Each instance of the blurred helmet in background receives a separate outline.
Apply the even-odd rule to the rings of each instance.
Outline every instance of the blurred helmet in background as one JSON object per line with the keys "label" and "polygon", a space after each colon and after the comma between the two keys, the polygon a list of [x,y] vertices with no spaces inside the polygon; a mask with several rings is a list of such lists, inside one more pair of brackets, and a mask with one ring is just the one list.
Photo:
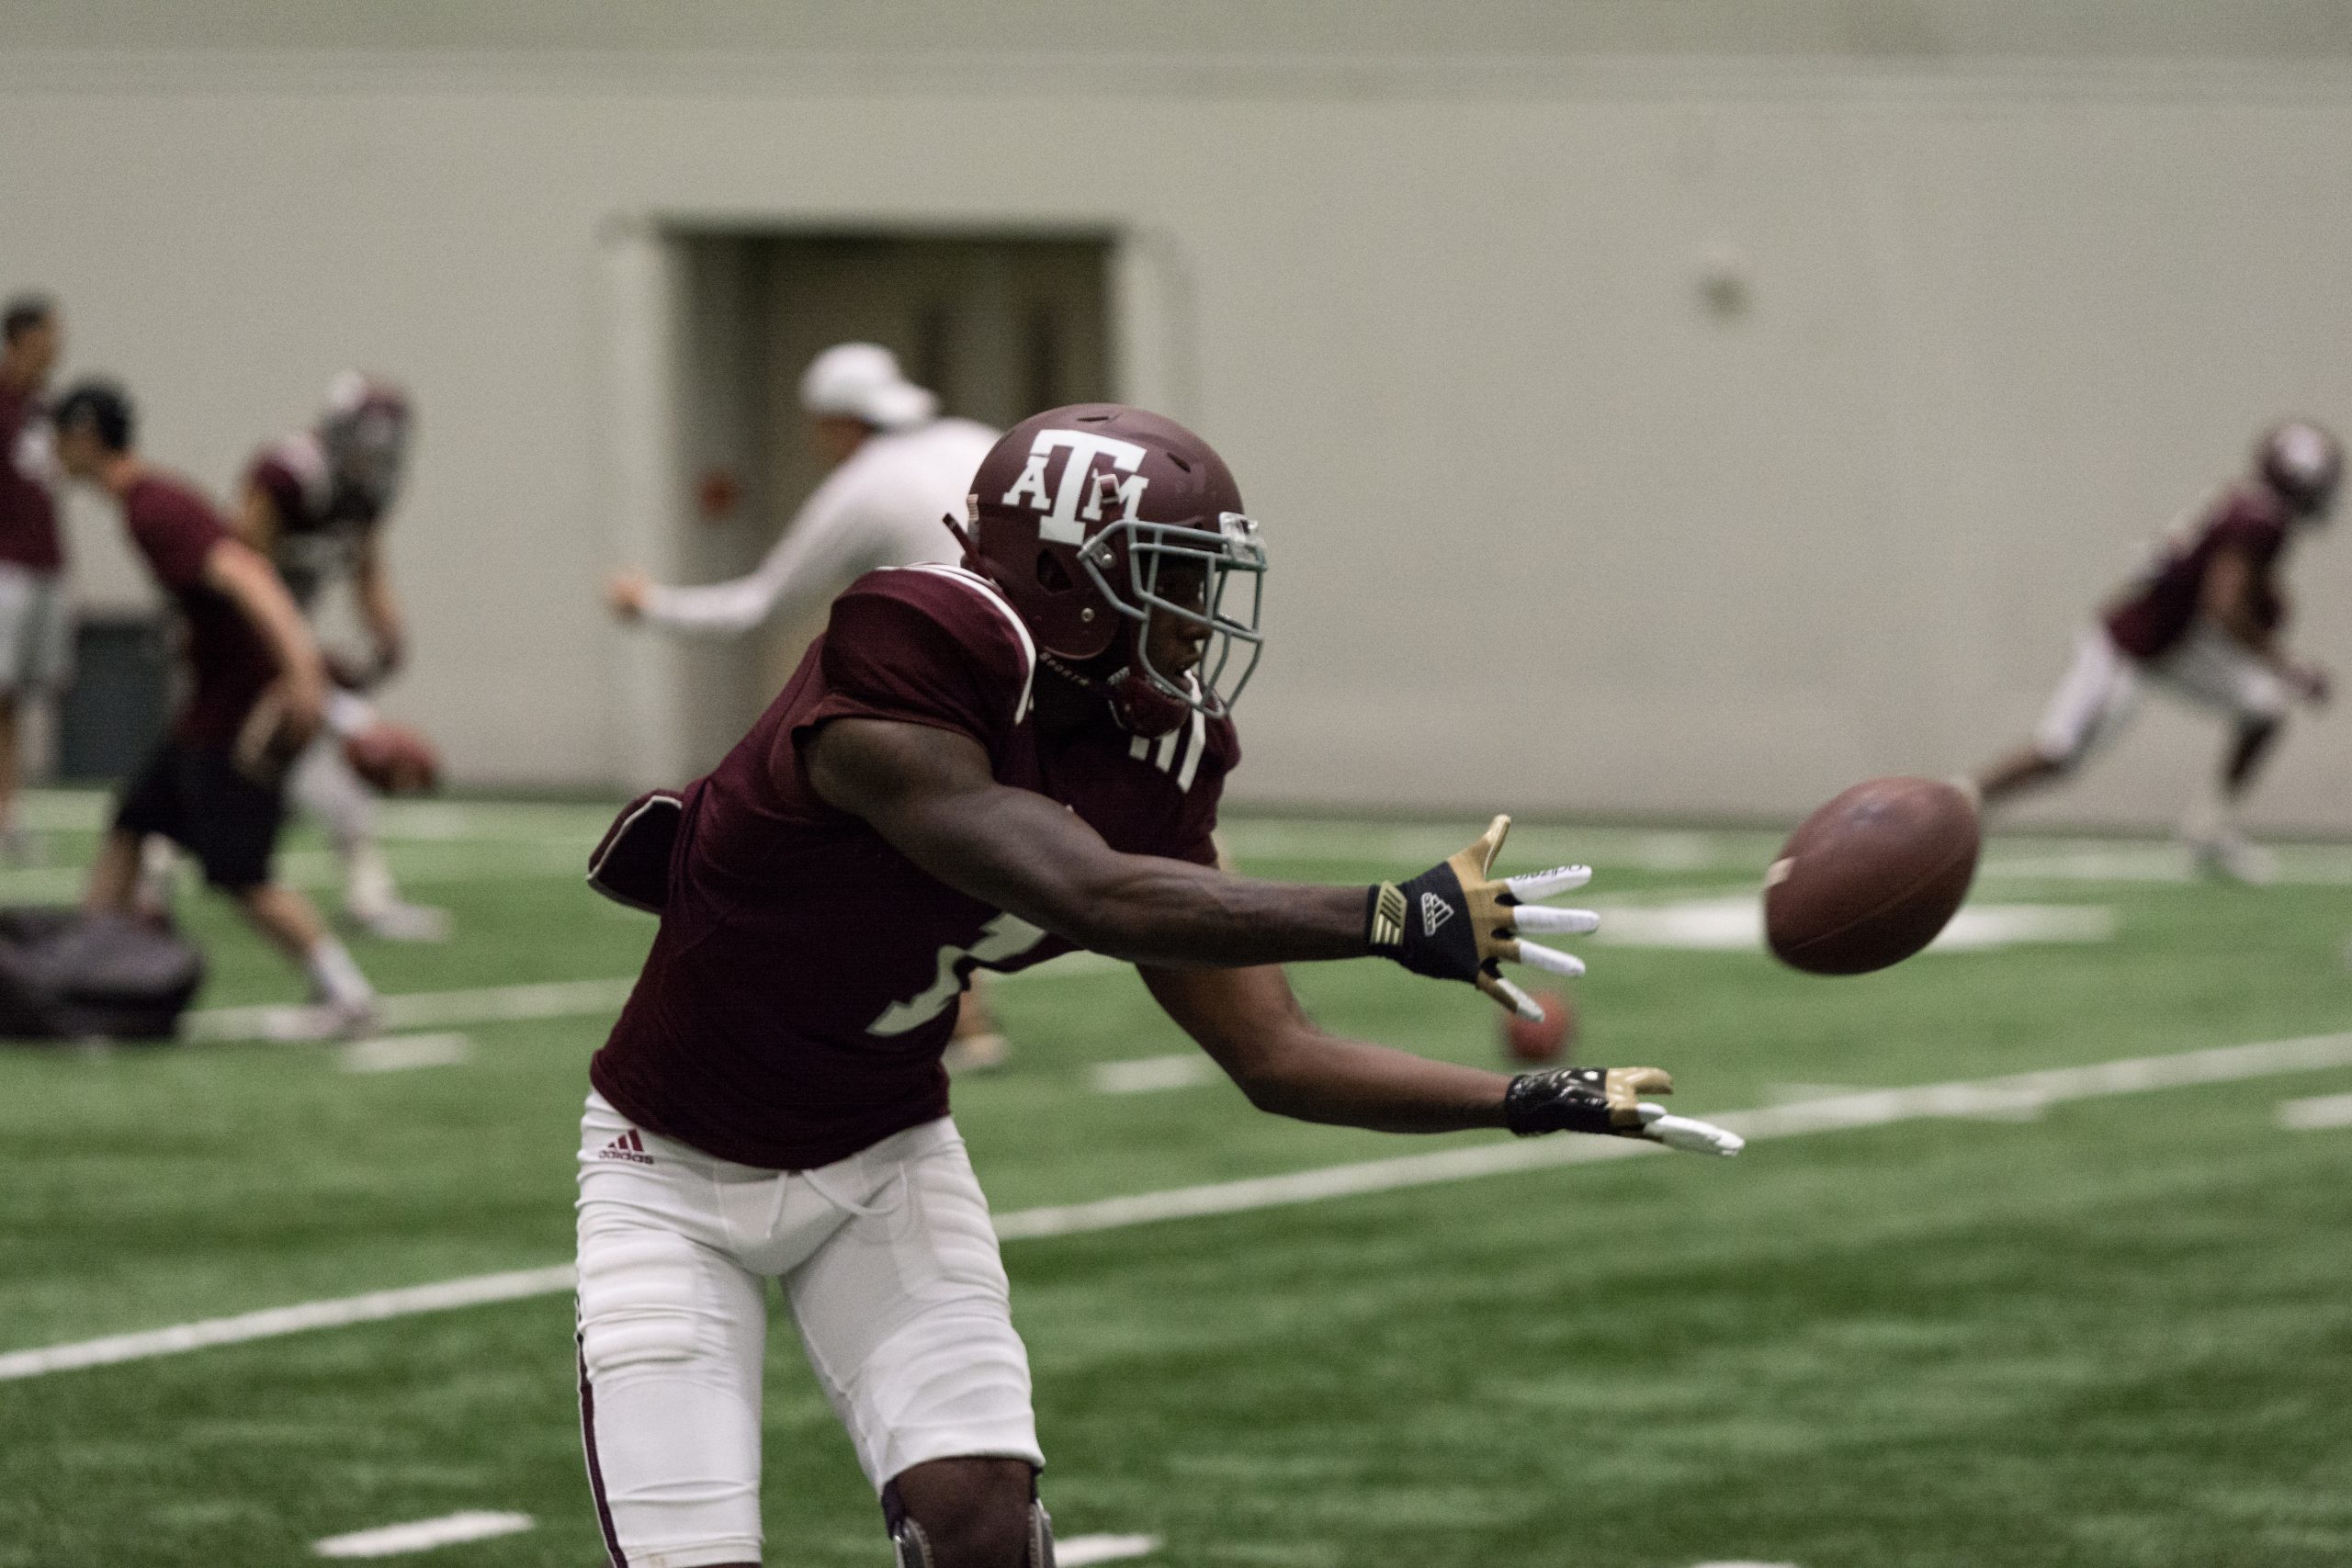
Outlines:
{"label": "blurred helmet in background", "polygon": [[356,371],[345,371],[332,380],[317,430],[337,486],[356,494],[372,513],[390,507],[399,490],[413,422],[412,409],[404,393],[390,382]]}
{"label": "blurred helmet in background", "polygon": [[[1165,734],[1193,710],[1216,718],[1228,713],[1258,660],[1265,553],[1229,469],[1205,440],[1170,419],[1125,405],[1078,404],[1033,415],[1001,436],[976,472],[970,502],[971,567],[998,584],[1044,649],[1068,672],[1104,688],[1121,722],[1137,734]],[[1155,614],[1169,615],[1194,629],[1202,651],[1195,668],[1156,666],[1145,633]]]}
{"label": "blurred helmet in background", "polygon": [[2306,421],[2290,421],[2273,427],[2264,434],[2256,447],[2256,468],[2266,484],[2307,516],[2324,517],[2330,508],[2343,471],[2342,447],[2333,433]]}

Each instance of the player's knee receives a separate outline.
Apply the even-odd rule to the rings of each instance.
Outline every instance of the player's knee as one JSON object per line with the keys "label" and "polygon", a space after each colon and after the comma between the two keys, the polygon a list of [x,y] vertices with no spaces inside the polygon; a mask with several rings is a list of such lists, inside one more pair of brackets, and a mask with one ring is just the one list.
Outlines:
{"label": "player's knee", "polygon": [[655,1235],[599,1242],[582,1247],[578,1273],[580,1348],[583,1366],[592,1378],[645,1363],[685,1361],[695,1355],[700,1337],[691,1292],[696,1262],[684,1238]]}
{"label": "player's knee", "polygon": [[882,1504],[901,1568],[1043,1568],[1049,1527],[1035,1499],[1035,1472],[1024,1461],[996,1459],[959,1459],[933,1461],[913,1467],[885,1488]]}

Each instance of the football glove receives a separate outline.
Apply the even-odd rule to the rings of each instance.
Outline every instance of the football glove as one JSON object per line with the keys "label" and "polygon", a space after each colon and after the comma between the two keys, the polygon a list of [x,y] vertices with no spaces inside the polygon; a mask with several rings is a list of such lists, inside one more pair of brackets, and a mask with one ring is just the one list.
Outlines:
{"label": "football glove", "polygon": [[1590,910],[1538,907],[1541,901],[1586,885],[1590,869],[1577,864],[1495,881],[1487,874],[1509,831],[1510,818],[1498,815],[1475,843],[1402,886],[1385,882],[1367,889],[1366,936],[1372,951],[1423,976],[1470,982],[1523,1019],[1541,1021],[1544,1010],[1523,989],[1501,976],[1498,965],[1503,959],[1571,977],[1585,973],[1585,964],[1570,954],[1517,939],[1521,931],[1583,934],[1598,929],[1599,916]]}
{"label": "football glove", "polygon": [[1687,1152],[1735,1156],[1745,1145],[1742,1136],[1709,1123],[1671,1114],[1642,1096],[1672,1093],[1671,1077],[1665,1070],[1652,1067],[1614,1068],[1570,1067],[1516,1076],[1507,1087],[1504,1104],[1506,1122],[1511,1132],[1521,1136],[1561,1131],[1602,1134],[1642,1139]]}

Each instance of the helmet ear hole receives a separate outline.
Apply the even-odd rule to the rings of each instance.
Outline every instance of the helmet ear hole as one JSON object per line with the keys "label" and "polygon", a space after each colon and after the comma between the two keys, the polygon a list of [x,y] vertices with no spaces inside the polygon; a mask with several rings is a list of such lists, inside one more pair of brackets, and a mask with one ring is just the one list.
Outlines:
{"label": "helmet ear hole", "polygon": [[1041,550],[1036,558],[1035,577],[1040,586],[1049,593],[1061,593],[1070,591],[1075,585],[1066,570],[1053,553]]}

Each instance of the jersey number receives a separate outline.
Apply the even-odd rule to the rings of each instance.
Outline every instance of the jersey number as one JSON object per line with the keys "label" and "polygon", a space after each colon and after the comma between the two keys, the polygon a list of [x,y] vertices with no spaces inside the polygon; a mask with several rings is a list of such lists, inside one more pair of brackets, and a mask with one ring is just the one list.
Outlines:
{"label": "jersey number", "polygon": [[1001,962],[1023,953],[1045,939],[1046,931],[1007,913],[999,913],[968,947],[940,946],[934,980],[925,990],[906,1000],[892,1003],[869,1027],[868,1033],[887,1038],[901,1035],[931,1021],[954,1004],[961,993],[969,966]]}

